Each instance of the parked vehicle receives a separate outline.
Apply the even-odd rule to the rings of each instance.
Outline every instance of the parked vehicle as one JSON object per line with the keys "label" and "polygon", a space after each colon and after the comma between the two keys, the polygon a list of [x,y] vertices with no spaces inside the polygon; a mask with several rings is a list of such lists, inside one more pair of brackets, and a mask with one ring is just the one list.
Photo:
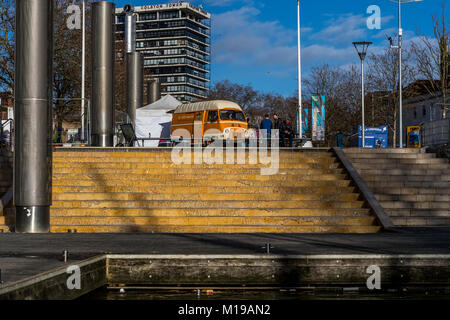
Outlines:
{"label": "parked vehicle", "polygon": [[183,139],[196,139],[215,140],[222,139],[226,140],[230,139],[235,140],[239,138],[248,138],[250,134],[248,127],[247,118],[241,107],[234,102],[222,100],[214,100],[195,103],[185,104],[178,106],[173,115],[171,129],[171,138],[174,142]]}

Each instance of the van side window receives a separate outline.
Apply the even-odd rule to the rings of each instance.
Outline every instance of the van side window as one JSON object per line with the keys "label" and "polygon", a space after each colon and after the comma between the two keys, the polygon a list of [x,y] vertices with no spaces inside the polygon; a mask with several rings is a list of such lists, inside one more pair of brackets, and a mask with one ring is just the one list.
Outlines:
{"label": "van side window", "polygon": [[209,111],[208,114],[208,122],[216,122],[218,119],[218,112],[216,111]]}

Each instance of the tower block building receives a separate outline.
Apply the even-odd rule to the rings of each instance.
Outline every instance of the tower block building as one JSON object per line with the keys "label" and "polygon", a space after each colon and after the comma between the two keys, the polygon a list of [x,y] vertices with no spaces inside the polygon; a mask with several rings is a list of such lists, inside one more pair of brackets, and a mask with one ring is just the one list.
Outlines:
{"label": "tower block building", "polygon": [[[140,6],[133,8],[137,16],[136,27],[136,51],[141,52],[144,58],[144,83],[156,79],[160,82],[162,96],[170,94],[182,102],[190,102],[205,99],[209,90],[210,72],[210,21],[211,15],[201,8],[185,2]],[[125,28],[124,22],[125,16],[122,8],[116,8],[116,41],[123,41]]]}

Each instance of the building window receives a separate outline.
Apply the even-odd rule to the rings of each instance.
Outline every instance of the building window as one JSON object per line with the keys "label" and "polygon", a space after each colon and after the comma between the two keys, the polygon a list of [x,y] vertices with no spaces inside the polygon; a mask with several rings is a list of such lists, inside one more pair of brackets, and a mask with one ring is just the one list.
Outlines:
{"label": "building window", "polygon": [[424,105],[423,108],[423,116],[425,117],[427,113],[426,111],[426,107]]}
{"label": "building window", "polygon": [[164,11],[160,13],[160,19],[168,19],[179,18],[179,12],[177,11]]}
{"label": "building window", "polygon": [[157,14],[155,13],[142,13],[144,14],[139,14],[139,21],[154,20],[158,19],[157,18]]}
{"label": "building window", "polygon": [[417,112],[416,107],[413,112],[414,119],[417,119]]}

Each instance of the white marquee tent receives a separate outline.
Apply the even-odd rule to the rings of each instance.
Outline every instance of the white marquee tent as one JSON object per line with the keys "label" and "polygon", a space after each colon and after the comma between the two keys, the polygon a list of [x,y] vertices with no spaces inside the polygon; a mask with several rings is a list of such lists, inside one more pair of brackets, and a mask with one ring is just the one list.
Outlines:
{"label": "white marquee tent", "polygon": [[[166,95],[159,100],[153,103],[136,110],[136,115],[135,132],[137,138],[170,138],[170,131],[172,119],[172,113],[167,113],[174,110],[182,103],[170,95]],[[150,147],[158,147],[159,141],[155,140],[146,140],[143,145],[139,142],[141,146]]]}

